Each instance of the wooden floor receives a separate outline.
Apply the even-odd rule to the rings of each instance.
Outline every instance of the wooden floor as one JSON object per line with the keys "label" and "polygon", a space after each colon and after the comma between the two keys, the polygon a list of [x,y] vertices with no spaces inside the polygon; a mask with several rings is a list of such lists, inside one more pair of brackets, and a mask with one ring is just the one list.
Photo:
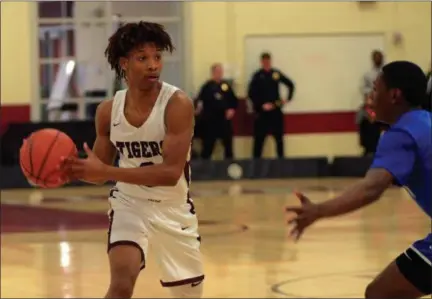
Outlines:
{"label": "wooden floor", "polygon": [[[202,249],[204,257],[206,276],[204,296],[224,298],[338,297],[342,298],[361,297],[368,282],[385,266],[416,239],[424,237],[430,230],[430,222],[402,190],[394,189],[388,191],[380,202],[364,210],[344,217],[320,222],[307,231],[300,243],[295,244],[289,239],[283,211],[284,205],[296,203],[296,199],[292,194],[294,188],[303,191],[313,200],[320,201],[339,192],[351,180],[287,180],[283,181],[255,181],[231,183],[194,183],[192,189],[201,225],[200,232],[203,238]],[[109,273],[106,252],[106,222],[92,221],[103,217],[105,221],[107,187],[51,189],[43,194],[44,200],[40,204],[37,190],[1,191],[2,209],[1,264],[1,297],[40,298],[55,297],[59,298],[100,297],[104,295],[108,285]],[[159,285],[158,269],[152,260],[150,251],[147,269],[140,276],[134,296],[138,298],[168,297],[168,292]],[[66,220],[66,213],[81,215],[76,224],[62,224],[62,219]]]}

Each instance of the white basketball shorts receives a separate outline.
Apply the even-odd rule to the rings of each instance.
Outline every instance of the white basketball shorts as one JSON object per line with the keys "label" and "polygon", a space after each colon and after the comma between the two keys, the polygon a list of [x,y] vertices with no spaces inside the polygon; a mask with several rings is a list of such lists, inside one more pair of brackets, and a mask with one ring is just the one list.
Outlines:
{"label": "white basketball shorts", "polygon": [[199,284],[204,278],[200,247],[201,238],[198,233],[198,222],[192,200],[176,201],[159,201],[148,199],[130,199],[113,190],[109,199],[111,207],[109,214],[110,224],[108,234],[108,251],[112,248],[119,245],[131,245],[141,249],[142,259],[141,269],[145,268],[145,264],[149,244],[151,247],[161,271],[161,284],[165,287],[171,287],[189,284]]}

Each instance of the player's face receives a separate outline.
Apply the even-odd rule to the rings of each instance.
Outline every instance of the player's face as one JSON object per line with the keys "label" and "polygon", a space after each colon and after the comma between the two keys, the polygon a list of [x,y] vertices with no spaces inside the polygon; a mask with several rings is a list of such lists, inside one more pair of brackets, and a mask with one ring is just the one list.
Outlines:
{"label": "player's face", "polygon": [[376,119],[387,123],[391,122],[392,118],[392,112],[395,102],[396,104],[395,95],[395,89],[389,89],[386,85],[381,75],[379,75],[374,83],[374,88],[372,98],[372,108],[376,114]]}
{"label": "player's face", "polygon": [[128,57],[122,60],[122,66],[125,71],[127,80],[129,85],[141,89],[148,89],[155,85],[159,80],[160,74],[162,70],[162,51],[153,44],[144,44],[131,51]]}

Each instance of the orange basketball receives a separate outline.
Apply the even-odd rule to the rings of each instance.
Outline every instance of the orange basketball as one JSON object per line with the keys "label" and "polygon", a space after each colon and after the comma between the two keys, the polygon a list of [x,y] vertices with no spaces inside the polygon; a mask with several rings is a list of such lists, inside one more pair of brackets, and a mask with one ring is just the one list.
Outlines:
{"label": "orange basketball", "polygon": [[20,151],[20,166],[25,176],[31,184],[45,188],[54,188],[59,187],[65,183],[64,179],[62,175],[62,170],[58,169],[62,157],[77,156],[77,149],[74,143],[70,137],[61,131],[54,129],[43,129],[33,133],[24,141]]}

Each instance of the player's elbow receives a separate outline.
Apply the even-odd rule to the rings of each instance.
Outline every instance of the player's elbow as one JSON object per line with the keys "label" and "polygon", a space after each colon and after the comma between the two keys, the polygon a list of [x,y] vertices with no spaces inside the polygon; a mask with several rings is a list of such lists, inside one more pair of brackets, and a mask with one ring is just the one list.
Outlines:
{"label": "player's elbow", "polygon": [[378,181],[374,182],[365,182],[363,190],[364,194],[364,200],[369,204],[374,202],[378,200],[384,192],[388,185],[384,183],[384,184]]}

